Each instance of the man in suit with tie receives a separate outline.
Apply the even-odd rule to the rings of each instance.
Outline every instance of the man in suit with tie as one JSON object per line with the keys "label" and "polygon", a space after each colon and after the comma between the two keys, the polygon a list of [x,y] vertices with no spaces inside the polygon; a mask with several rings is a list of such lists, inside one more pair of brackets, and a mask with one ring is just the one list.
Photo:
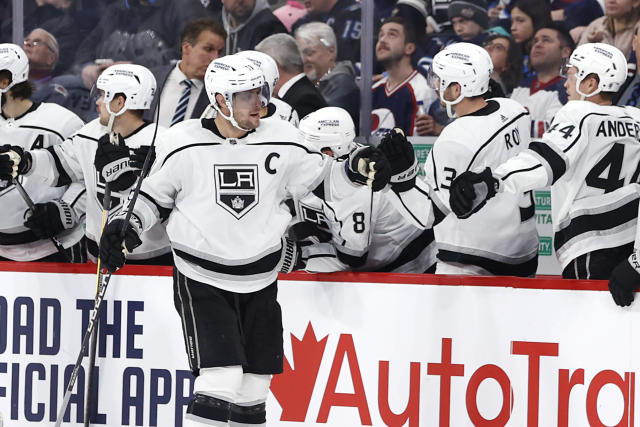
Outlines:
{"label": "man in suit with tie", "polygon": [[295,39],[291,35],[279,33],[269,36],[258,44],[255,49],[272,57],[277,63],[280,78],[274,89],[274,95],[290,105],[297,112],[300,119],[311,113],[328,105],[318,90],[305,74],[302,56]]}
{"label": "man in suit with tie", "polygon": [[158,83],[158,90],[152,104],[151,108],[145,112],[145,120],[156,121],[159,100],[159,124],[168,127],[185,119],[199,118],[209,103],[203,81],[206,69],[210,62],[219,57],[225,46],[226,32],[220,23],[207,18],[202,18],[193,21],[186,25],[181,35],[181,43],[182,59],[175,65],[168,65],[151,69]]}

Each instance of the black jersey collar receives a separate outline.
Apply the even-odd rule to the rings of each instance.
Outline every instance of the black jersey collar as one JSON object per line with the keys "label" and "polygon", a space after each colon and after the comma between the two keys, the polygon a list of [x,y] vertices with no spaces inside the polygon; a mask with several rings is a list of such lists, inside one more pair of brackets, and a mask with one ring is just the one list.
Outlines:
{"label": "black jersey collar", "polygon": [[152,123],[150,122],[145,120],[144,123],[127,136],[123,136],[124,139],[126,139],[130,138],[141,131],[143,129],[150,124]]}
{"label": "black jersey collar", "polygon": [[[202,127],[214,133],[214,134],[222,139],[229,139],[221,134],[215,123],[215,119],[213,118],[203,118],[202,120],[201,118],[201,123]],[[244,136],[237,138],[234,139],[242,139],[246,137],[250,134],[256,131],[254,130],[256,129],[248,131]]]}
{"label": "black jersey collar", "polygon": [[465,115],[466,116],[487,116],[497,111],[498,111],[500,104],[496,101],[491,99],[487,101],[487,105],[480,109],[472,113]]}
{"label": "black jersey collar", "polygon": [[17,120],[34,111],[42,104],[39,102],[32,102],[32,106],[26,111],[22,114],[16,117],[10,118],[5,116],[4,112],[0,110],[0,115],[1,115],[3,119],[8,120],[10,119]]}

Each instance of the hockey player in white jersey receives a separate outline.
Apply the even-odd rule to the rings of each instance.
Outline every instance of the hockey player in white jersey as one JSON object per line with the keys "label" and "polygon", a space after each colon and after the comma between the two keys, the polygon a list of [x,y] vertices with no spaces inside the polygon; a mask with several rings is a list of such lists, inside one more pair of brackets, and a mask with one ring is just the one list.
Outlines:
{"label": "hockey player in white jersey", "polygon": [[468,43],[457,43],[442,50],[434,58],[429,78],[430,84],[438,91],[440,99],[451,116],[455,112],[456,120],[446,126],[436,141],[425,162],[425,179],[416,179],[417,164],[413,150],[402,134],[394,130],[384,139],[379,148],[386,154],[392,166],[392,191],[388,193],[395,205],[419,226],[427,228],[436,225],[434,229],[438,251],[436,274],[480,274],[534,276],[537,266],[538,238],[535,226],[533,198],[530,193],[520,192],[516,194],[506,193],[495,199],[478,215],[470,220],[461,220],[450,214],[449,191],[452,181],[467,170],[499,165],[527,147],[529,140],[529,120],[527,111],[518,103],[509,99],[499,98],[484,100],[481,95],[487,91],[492,67],[491,59],[483,48]]}
{"label": "hockey player in white jersey", "polygon": [[[324,240],[302,247],[302,256],[307,272],[324,272],[348,270],[365,271],[389,271],[407,273],[422,273],[435,271],[435,243],[432,229],[421,230],[403,217],[385,196],[366,187],[362,187],[347,199],[334,202],[323,200],[311,193],[301,200],[293,200],[296,214],[295,223],[289,228],[289,236],[296,241],[311,235]],[[356,148],[354,123],[347,111],[337,107],[325,107],[307,115],[300,123],[299,128],[306,143],[335,159],[344,159]]]}
{"label": "hockey player in white jersey", "polygon": [[[106,69],[99,78],[96,85],[100,95],[96,102],[99,117],[84,126],[71,138],[56,146],[43,150],[33,150],[23,153],[21,164],[27,163],[31,166],[19,171],[28,178],[41,180],[52,186],[62,186],[72,183],[81,183],[87,189],[86,228],[87,245],[90,257],[97,260],[102,218],[102,206],[106,179],[110,181],[111,192],[109,215],[119,212],[139,172],[155,130],[155,125],[142,120],[143,111],[149,107],[155,91],[156,83],[152,73],[143,66],[131,64],[117,64]],[[126,256],[131,263],[172,265],[172,258],[168,239],[163,224],[158,224],[144,233],[145,242]],[[109,123],[118,140],[118,145],[110,144]],[[165,129],[158,127],[158,135]]]}
{"label": "hockey player in white jersey", "polygon": [[494,195],[511,194],[551,185],[552,211],[555,250],[562,267],[564,278],[607,279],[616,265],[628,257],[632,251],[640,191],[638,180],[640,172],[640,109],[611,105],[611,99],[626,78],[626,59],[616,47],[606,44],[594,43],[580,46],[572,53],[568,65],[568,77],[565,85],[570,101],[558,111],[551,126],[539,141],[532,142],[527,150],[502,165],[477,173],[471,172],[458,178],[451,192],[452,206],[458,215],[467,216],[477,210]]}
{"label": "hockey player in white jersey", "polygon": [[[32,211],[21,196],[10,173],[0,176],[0,202],[3,206],[0,218],[0,260],[31,261],[86,262],[86,252],[83,236],[83,222],[85,207],[85,193],[82,185],[65,185],[59,188],[51,188],[35,179],[19,176],[18,181],[35,204]],[[0,139],[4,145],[0,150],[5,153],[12,151],[20,152],[36,148],[48,148],[59,144],[83,126],[82,120],[72,112],[56,104],[44,103],[35,103],[30,100],[32,87],[28,81],[29,67],[27,55],[19,46],[12,44],[0,44],[0,91],[2,95],[2,113],[0,117]],[[55,238],[65,249],[60,252],[50,238]]]}
{"label": "hockey player in white jersey", "polygon": [[[278,271],[291,272],[298,257],[295,245],[284,241],[283,234],[292,217],[283,201],[293,197],[301,198],[310,191],[336,198],[345,197],[357,187],[349,181],[367,182],[377,191],[388,183],[389,166],[375,148],[366,148],[353,153],[348,163],[337,163],[301,143],[297,129],[288,122],[277,119],[261,119],[263,75],[250,61],[235,55],[215,59],[208,67],[205,77],[205,89],[218,114],[215,119],[187,120],[171,127],[160,137],[155,171],[144,180],[129,223],[119,216],[108,223],[100,243],[100,257],[104,266],[112,271],[124,265],[123,242],[128,251],[141,242],[141,233],[163,218],[168,218],[167,229],[174,255],[174,300],[182,321],[186,350],[195,379],[194,396],[188,406],[183,426],[265,425],[266,419],[265,403],[272,375],[283,372],[282,316],[276,299]],[[119,234],[124,225],[126,229],[124,243]]]}
{"label": "hockey player in white jersey", "polygon": [[[262,95],[266,101],[261,113],[261,118],[274,117],[287,121],[297,127],[299,123],[299,118],[297,112],[287,103],[279,99],[272,96],[275,87],[279,79],[279,72],[275,60],[270,56],[264,53],[252,50],[238,52],[236,55],[246,58],[260,68],[265,78],[265,84]],[[214,118],[216,115],[216,109],[210,104],[200,118]]]}

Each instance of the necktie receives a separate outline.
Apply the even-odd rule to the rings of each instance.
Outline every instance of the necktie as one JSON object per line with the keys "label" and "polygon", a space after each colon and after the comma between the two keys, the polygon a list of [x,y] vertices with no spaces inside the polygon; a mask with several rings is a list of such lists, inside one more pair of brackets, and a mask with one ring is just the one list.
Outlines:
{"label": "necktie", "polygon": [[175,124],[184,120],[191,93],[191,87],[193,84],[189,79],[185,79],[180,83],[185,85],[185,87],[180,98],[176,107],[175,112],[173,118],[171,122],[171,127]]}
{"label": "necktie", "polygon": [[639,81],[635,83],[635,84],[629,99],[626,104],[632,106],[638,106],[638,102],[640,98],[640,81]]}

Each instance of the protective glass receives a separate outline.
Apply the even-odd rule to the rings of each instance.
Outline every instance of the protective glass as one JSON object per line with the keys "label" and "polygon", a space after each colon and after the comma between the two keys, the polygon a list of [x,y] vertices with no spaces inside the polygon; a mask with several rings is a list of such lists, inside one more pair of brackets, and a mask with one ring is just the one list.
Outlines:
{"label": "protective glass", "polygon": [[[246,91],[233,94],[232,103],[232,107],[235,109],[250,109],[258,107],[262,107],[262,92],[258,93],[257,91]],[[262,91],[264,87],[260,90]]]}
{"label": "protective glass", "polygon": [[102,90],[98,89],[96,84],[94,84],[91,89],[90,91],[89,98],[91,105],[96,105],[97,100],[101,97],[102,97],[104,93]]}
{"label": "protective glass", "polygon": [[[561,66],[559,73],[560,76],[564,78],[568,78],[570,74],[574,75],[577,70],[570,62],[570,58],[565,58]],[[573,67],[573,71],[569,71],[572,69]]]}
{"label": "protective glass", "polygon": [[440,77],[434,72],[433,67],[429,67],[427,74],[427,82],[430,88],[435,89],[433,90],[439,91],[440,89]]}

